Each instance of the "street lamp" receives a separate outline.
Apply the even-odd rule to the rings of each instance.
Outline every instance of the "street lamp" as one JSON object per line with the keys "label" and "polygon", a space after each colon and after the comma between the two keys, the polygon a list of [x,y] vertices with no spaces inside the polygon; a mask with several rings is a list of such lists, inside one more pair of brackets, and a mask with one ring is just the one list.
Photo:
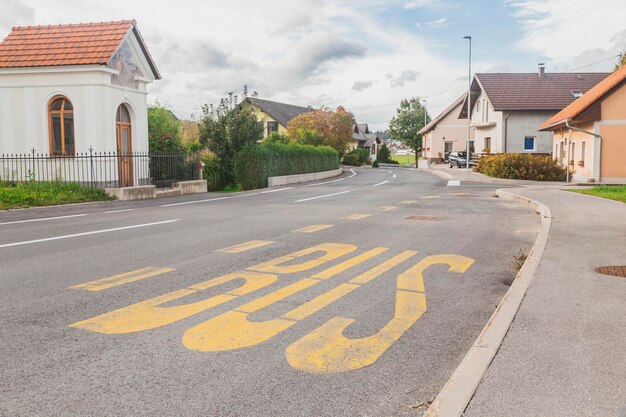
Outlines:
{"label": "street lamp", "polygon": [[[427,123],[427,119],[426,106],[427,101],[426,99],[422,99],[423,104],[424,120],[424,125],[423,127],[424,129]],[[422,134],[422,149],[426,148],[427,147],[424,140],[424,134]],[[426,153],[424,152],[423,151],[423,156],[426,157]],[[432,160],[432,156],[431,154],[431,158]]]}
{"label": "street lamp", "polygon": [[471,156],[470,147],[470,132],[471,112],[471,108],[470,104],[471,100],[471,52],[472,36],[464,36],[463,39],[469,39],[469,49],[468,72],[468,85],[467,108],[467,130],[466,153],[466,170],[469,171],[470,161]]}

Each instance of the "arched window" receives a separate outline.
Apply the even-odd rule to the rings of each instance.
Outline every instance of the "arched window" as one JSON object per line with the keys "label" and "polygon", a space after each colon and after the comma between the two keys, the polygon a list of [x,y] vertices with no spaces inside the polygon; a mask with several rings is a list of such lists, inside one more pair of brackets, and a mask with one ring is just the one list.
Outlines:
{"label": "arched window", "polygon": [[49,108],[49,126],[50,154],[54,156],[74,155],[75,151],[74,124],[74,119],[73,106],[68,98],[61,96],[57,96],[51,100]]}

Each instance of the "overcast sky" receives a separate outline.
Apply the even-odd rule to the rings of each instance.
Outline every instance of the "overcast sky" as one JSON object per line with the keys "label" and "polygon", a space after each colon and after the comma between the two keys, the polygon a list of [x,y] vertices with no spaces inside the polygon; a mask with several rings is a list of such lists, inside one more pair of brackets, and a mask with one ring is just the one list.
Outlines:
{"label": "overcast sky", "polygon": [[81,0],[0,0],[0,37],[4,38],[13,26],[135,19],[164,79],[150,86],[149,101],[159,100],[183,118],[198,113],[201,104],[217,102],[227,91],[240,91],[245,83],[262,98],[303,105],[336,107],[342,105],[355,114],[359,122],[368,122],[372,128],[385,129],[401,98],[416,96],[426,98],[429,112],[434,116],[464,92],[467,81],[467,42],[461,38],[467,34],[473,36],[473,71],[536,71],[537,63],[546,62],[548,71],[569,71],[585,66],[581,71],[611,70],[621,49],[626,49],[626,11],[621,0],[510,0],[498,1],[406,0],[181,0],[174,1]]}

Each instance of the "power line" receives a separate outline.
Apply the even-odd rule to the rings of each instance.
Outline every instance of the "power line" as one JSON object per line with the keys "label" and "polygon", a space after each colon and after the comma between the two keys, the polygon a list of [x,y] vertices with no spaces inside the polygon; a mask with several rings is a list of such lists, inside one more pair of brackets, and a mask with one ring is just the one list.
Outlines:
{"label": "power line", "polygon": [[[359,107],[350,107],[349,110],[355,110],[387,106],[392,105],[396,105],[402,100],[407,97],[403,97],[392,102],[372,105],[365,106]],[[461,86],[458,86],[451,89],[441,91],[424,96],[420,96],[421,99],[426,99],[444,94],[448,92],[459,90],[461,88],[465,88],[465,84]]]}
{"label": "power line", "polygon": [[568,70],[571,72],[581,69],[596,65],[597,64],[602,63],[607,61],[612,60],[616,58],[621,58],[622,54],[618,54],[602,60],[589,64],[579,67]]}

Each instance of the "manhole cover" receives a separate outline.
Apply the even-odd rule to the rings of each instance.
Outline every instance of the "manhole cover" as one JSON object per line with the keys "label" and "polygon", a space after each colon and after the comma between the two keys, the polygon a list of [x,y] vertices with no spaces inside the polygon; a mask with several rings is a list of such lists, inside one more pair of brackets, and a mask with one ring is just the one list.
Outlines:
{"label": "manhole cover", "polygon": [[418,215],[413,215],[415,216],[410,216],[405,219],[413,220],[430,221],[443,221],[447,219],[443,217],[426,216]]}
{"label": "manhole cover", "polygon": [[595,272],[602,274],[613,276],[622,277],[626,277],[626,266],[602,266],[604,267],[599,267],[595,268]]}

